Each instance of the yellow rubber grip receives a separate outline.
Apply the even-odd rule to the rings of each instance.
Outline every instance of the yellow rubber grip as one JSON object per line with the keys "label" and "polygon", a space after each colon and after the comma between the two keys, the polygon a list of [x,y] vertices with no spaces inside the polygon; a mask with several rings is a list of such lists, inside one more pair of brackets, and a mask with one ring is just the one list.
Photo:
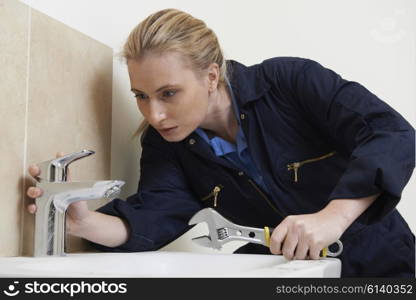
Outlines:
{"label": "yellow rubber grip", "polygon": [[270,247],[270,232],[269,227],[265,226],[264,228],[265,242],[267,247]]}
{"label": "yellow rubber grip", "polygon": [[[269,247],[270,247],[270,231],[269,227],[265,226],[264,228],[265,242],[266,246]],[[322,256],[320,257],[327,257],[328,252],[328,248],[326,247],[324,248],[323,248],[321,252]]]}
{"label": "yellow rubber grip", "polygon": [[328,248],[326,247],[322,249],[322,257],[327,257]]}

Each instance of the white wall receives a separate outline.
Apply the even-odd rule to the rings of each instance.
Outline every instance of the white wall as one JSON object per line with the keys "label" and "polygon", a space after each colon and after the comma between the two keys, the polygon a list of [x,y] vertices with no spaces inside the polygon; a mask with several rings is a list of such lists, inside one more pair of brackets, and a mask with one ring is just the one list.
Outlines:
{"label": "white wall", "polygon": [[[253,1],[235,0],[223,1],[217,0],[203,1],[181,0],[174,1],[158,0],[151,1],[121,0],[116,1],[84,0],[21,0],[25,3],[108,45],[118,51],[132,28],[149,14],[159,9],[172,7],[184,10],[203,20],[217,33],[227,58],[232,58],[248,65],[256,63],[273,56],[297,56],[311,58],[332,69],[347,79],[360,82],[403,115],[412,125],[416,126],[415,100],[416,94],[416,0],[351,0],[347,1],[321,0],[263,0]],[[124,190],[124,197],[136,191],[139,169],[138,162],[140,150],[130,138],[141,118],[130,90],[126,67],[115,60],[113,77],[112,178],[123,179],[128,182]],[[416,220],[414,212],[416,208],[416,174],[403,191],[402,202],[397,206],[415,233],[416,231]],[[185,249],[202,250],[189,245],[188,235],[167,249]],[[196,235],[197,228],[190,233]],[[225,251],[231,251],[232,246]]]}

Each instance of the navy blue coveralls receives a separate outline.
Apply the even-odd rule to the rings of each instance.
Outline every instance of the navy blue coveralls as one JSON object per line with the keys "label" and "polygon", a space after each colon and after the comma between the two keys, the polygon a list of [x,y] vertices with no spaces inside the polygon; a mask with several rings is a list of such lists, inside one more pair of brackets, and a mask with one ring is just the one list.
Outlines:
{"label": "navy blue coveralls", "polygon": [[[190,229],[187,223],[191,216],[204,207],[213,206],[213,189],[217,186],[221,187],[217,200],[216,210],[235,223],[253,227],[276,226],[288,215],[315,213],[323,208],[333,199],[359,198],[382,193],[376,200],[340,237],[345,247],[342,256],[342,277],[415,277],[415,238],[404,219],[395,208],[415,166],[415,130],[401,115],[359,83],[347,80],[313,60],[295,57],[276,57],[248,67],[232,60],[228,61],[230,83],[240,111],[240,120],[253,161],[259,170],[270,193],[266,193],[248,176],[225,159],[216,156],[201,136],[194,132],[180,142],[166,142],[151,125],[142,137],[141,174],[137,193],[128,197],[126,201],[115,199],[97,210],[125,219],[132,231],[127,242],[119,247],[111,248],[91,243],[102,251],[129,252],[156,250],[176,239]],[[237,250],[237,253],[270,253],[269,249],[261,245],[249,244]]]}

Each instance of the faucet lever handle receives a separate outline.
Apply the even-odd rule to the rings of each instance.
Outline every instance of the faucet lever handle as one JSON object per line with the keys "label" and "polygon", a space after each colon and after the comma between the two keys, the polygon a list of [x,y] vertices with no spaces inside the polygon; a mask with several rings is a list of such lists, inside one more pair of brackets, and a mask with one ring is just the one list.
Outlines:
{"label": "faucet lever handle", "polygon": [[81,151],[69,154],[61,157],[46,161],[42,162],[38,165],[41,172],[40,176],[35,179],[40,182],[42,181],[55,182],[67,182],[68,167],[72,162],[90,155],[94,154],[95,152],[91,150],[85,150],[85,149]]}

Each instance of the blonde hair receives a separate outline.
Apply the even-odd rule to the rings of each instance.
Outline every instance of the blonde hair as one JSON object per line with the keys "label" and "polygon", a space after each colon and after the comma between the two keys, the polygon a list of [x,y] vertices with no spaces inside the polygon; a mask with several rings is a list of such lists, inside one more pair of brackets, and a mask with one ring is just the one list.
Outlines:
{"label": "blonde hair", "polygon": [[[149,16],[135,27],[129,35],[123,47],[121,55],[126,61],[133,59],[139,59],[143,57],[148,53],[154,53],[161,54],[171,51],[175,51],[181,54],[186,62],[190,63],[191,67],[197,76],[201,75],[203,70],[207,69],[211,63],[217,63],[220,69],[219,85],[225,85],[227,69],[226,63],[216,35],[202,20],[196,18],[185,12],[175,9],[165,9],[154,13]],[[147,121],[143,120],[132,138],[137,137],[149,126]]]}

